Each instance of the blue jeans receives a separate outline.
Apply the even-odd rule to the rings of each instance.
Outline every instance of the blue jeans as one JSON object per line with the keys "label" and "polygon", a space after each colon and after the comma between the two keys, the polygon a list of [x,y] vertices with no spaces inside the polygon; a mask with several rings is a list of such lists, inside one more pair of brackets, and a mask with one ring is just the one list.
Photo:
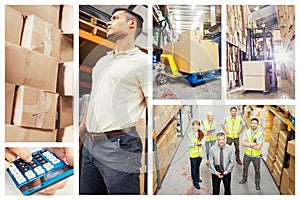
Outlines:
{"label": "blue jeans", "polygon": [[140,181],[139,179],[141,163],[142,143],[137,132],[131,133],[113,137],[102,141],[92,141],[89,137],[85,143],[82,152],[82,164],[80,180],[80,194],[140,194]]}
{"label": "blue jeans", "polygon": [[214,141],[206,142],[205,142],[206,156],[207,160],[209,160],[209,155],[210,149],[214,144],[215,146],[216,140],[212,140]]}

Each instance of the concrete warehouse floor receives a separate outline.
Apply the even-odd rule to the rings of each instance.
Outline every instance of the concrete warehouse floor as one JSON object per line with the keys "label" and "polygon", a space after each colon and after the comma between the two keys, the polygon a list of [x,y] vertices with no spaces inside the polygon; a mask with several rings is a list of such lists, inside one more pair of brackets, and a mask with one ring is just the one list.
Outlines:
{"label": "concrete warehouse floor", "polygon": [[227,98],[230,99],[295,99],[295,85],[293,85],[289,82],[280,78],[278,78],[278,90],[276,91],[269,91],[271,92],[265,94],[264,92],[260,91],[248,91],[245,93],[242,89],[242,88],[239,89],[234,92],[227,94]]}
{"label": "concrete warehouse floor", "polygon": [[[168,81],[167,83],[163,85],[159,85],[154,81],[153,82],[153,98],[156,99],[221,99],[221,79],[222,78],[218,77],[214,79],[205,83],[192,87],[188,81],[184,78],[179,78],[175,80]],[[157,75],[157,70],[153,70],[153,80],[155,79],[156,73]]]}
{"label": "concrete warehouse floor", "polygon": [[[224,116],[229,115],[229,108],[232,106],[195,106],[193,118],[189,120],[185,117],[183,117],[183,128],[185,136],[181,142],[168,170],[167,174],[162,182],[162,187],[158,190],[157,195],[164,195],[212,195],[212,190],[211,175],[208,168],[205,164],[206,159],[204,158],[201,163],[200,176],[203,181],[200,185],[202,189],[198,190],[193,187],[190,171],[188,140],[186,136],[191,130],[191,123],[195,120],[201,120],[205,118],[208,111],[213,111],[215,116],[219,123],[223,123]],[[242,178],[242,166],[236,163],[232,173],[231,188],[232,195],[254,195],[258,194],[271,195],[279,195],[280,193],[276,185],[263,160],[261,162],[261,191],[255,191],[254,174],[254,168],[250,163],[248,181],[244,184],[240,186],[239,182]],[[268,148],[268,143],[264,143],[262,154],[265,159]],[[221,190],[220,194],[224,194],[224,189],[221,183]],[[241,155],[243,155],[243,149],[241,146]],[[222,130],[219,125],[217,131]]]}

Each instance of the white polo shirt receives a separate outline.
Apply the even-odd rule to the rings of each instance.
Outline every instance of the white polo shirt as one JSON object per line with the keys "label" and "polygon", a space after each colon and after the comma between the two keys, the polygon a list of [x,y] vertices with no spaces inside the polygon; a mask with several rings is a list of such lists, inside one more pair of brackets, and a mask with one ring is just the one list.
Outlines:
{"label": "white polo shirt", "polygon": [[108,52],[107,55],[98,60],[98,61],[93,69],[92,80],[92,88],[86,122],[86,127],[89,132],[105,132],[113,130],[117,130],[130,127],[135,126],[142,113],[145,108],[145,97],[147,97],[147,87],[148,83],[147,78],[147,54],[141,51],[136,47],[133,49],[115,54],[115,51]]}

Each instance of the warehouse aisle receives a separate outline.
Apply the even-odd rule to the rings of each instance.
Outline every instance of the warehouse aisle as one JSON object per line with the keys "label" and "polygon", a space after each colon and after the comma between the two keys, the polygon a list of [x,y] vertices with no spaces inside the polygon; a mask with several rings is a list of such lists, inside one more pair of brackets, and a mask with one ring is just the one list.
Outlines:
{"label": "warehouse aisle", "polygon": [[242,89],[232,93],[227,94],[227,98],[232,99],[295,99],[295,85],[290,83],[288,80],[284,80],[280,78],[278,78],[278,90],[276,91],[269,91],[271,92],[265,94],[264,92],[258,91],[248,91],[245,93]]}
{"label": "warehouse aisle", "polygon": [[[212,194],[211,176],[208,168],[205,164],[205,158],[202,162],[200,172],[203,181],[200,185],[202,189],[198,190],[193,187],[190,172],[188,141],[186,135],[191,129],[190,125],[193,120],[197,120],[201,119],[205,116],[208,111],[213,110],[216,118],[220,121],[219,119],[223,117],[225,113],[223,109],[214,109],[210,106],[201,107],[201,114],[199,107],[195,111],[193,117],[190,121],[183,122],[184,127],[188,127],[184,130],[185,136],[181,142],[171,164],[167,173],[162,183],[162,187],[158,190],[157,194],[160,195],[174,194],[183,195],[208,195]],[[241,180],[242,166],[238,165],[235,165],[232,176],[232,180],[231,189],[233,195],[250,195],[260,194],[276,195],[280,194],[278,189],[275,183],[264,162],[262,160],[261,165],[261,189],[258,193],[255,189],[254,178],[254,170],[251,164],[249,170],[249,175],[247,183],[241,186],[238,182]],[[263,151],[263,156],[264,158],[268,148],[267,149],[268,144],[264,144]],[[221,195],[224,192],[221,186]],[[225,107],[226,111],[230,107]],[[242,149],[241,154],[242,156],[243,151]]]}
{"label": "warehouse aisle", "polygon": [[[215,79],[199,85],[192,87],[188,81],[184,78],[176,79],[177,80],[172,80],[163,85],[158,85],[154,80],[153,85],[153,98],[156,99],[221,99],[221,79],[220,77]],[[153,75],[154,78],[156,74],[156,70],[154,70],[154,77]]]}

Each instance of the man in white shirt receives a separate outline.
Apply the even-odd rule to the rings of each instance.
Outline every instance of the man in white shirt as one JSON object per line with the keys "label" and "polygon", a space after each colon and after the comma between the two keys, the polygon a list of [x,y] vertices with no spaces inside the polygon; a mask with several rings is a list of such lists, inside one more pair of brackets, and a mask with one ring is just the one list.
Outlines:
{"label": "man in white shirt", "polygon": [[82,152],[82,163],[80,185],[80,194],[140,194],[139,168],[141,167],[141,159],[142,147],[141,140],[135,128],[137,122],[147,105],[147,55],[139,50],[135,45],[135,39],[141,32],[143,20],[141,16],[128,9],[119,8],[114,10],[112,14],[111,20],[108,24],[107,37],[116,43],[116,48],[98,61],[93,69],[91,98],[86,112],[79,129],[80,134],[84,133],[86,128],[88,136],[86,141],[83,141],[84,145]]}

